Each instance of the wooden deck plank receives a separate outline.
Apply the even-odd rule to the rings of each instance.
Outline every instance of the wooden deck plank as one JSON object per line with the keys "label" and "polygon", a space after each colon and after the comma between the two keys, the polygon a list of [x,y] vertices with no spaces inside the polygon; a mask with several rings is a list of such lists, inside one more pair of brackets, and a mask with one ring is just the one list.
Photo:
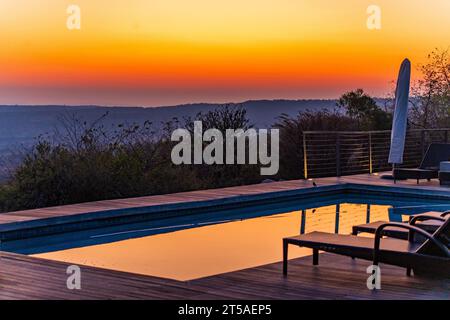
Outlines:
{"label": "wooden deck plank", "polygon": [[369,262],[350,259],[329,254],[322,254],[320,258],[322,265],[312,267],[310,256],[290,261],[289,277],[283,278],[281,271],[281,262],[186,282],[81,266],[81,290],[68,290],[66,286],[66,269],[69,264],[7,253],[2,253],[0,263],[0,299],[178,299],[450,299],[450,280],[432,279],[406,276],[404,269],[382,265],[382,290],[374,292],[367,289],[366,284],[367,275],[365,271]]}

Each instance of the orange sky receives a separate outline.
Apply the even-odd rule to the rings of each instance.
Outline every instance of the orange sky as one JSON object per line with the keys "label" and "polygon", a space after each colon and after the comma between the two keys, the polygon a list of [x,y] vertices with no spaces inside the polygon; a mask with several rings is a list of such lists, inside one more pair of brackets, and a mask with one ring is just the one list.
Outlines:
{"label": "orange sky", "polygon": [[[121,0],[0,0],[0,104],[95,104],[118,105],[155,105],[191,102],[220,102],[267,98],[333,98],[348,90],[361,86],[374,95],[385,95],[390,89],[390,81],[395,79],[400,62],[405,57],[409,57],[414,65],[425,60],[427,53],[435,47],[447,48],[450,44],[450,0],[340,0]],[[367,7],[372,4],[379,5],[382,11],[382,29],[374,31],[366,29]],[[77,4],[81,9],[81,30],[66,29],[67,9],[68,4]]]}

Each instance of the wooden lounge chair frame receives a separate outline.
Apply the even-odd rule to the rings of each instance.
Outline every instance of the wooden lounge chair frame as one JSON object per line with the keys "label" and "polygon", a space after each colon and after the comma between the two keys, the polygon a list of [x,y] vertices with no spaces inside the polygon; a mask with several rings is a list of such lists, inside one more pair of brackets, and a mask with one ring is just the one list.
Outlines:
{"label": "wooden lounge chair frame", "polygon": [[394,184],[398,180],[412,179],[416,179],[418,185],[421,179],[426,179],[429,181],[432,179],[437,179],[439,176],[439,165],[441,161],[445,161],[450,159],[450,144],[446,143],[431,143],[419,167],[420,168],[409,169],[411,168],[394,168],[393,171]]}
{"label": "wooden lounge chair frame", "polygon": [[[368,224],[357,225],[352,227],[352,235],[357,235],[360,233],[364,233],[375,234],[377,228],[383,224],[388,223],[387,221],[376,221],[378,222],[366,223]],[[409,238],[409,231],[402,228],[392,228],[384,231],[386,236],[405,240]],[[445,219],[434,219],[440,223],[433,225],[426,225],[428,224],[416,225],[429,233],[435,232]],[[414,224],[421,221],[434,220],[432,219],[420,220],[422,216],[426,216],[429,214],[425,213],[426,214],[422,214],[411,216],[409,222],[410,223],[414,220]],[[450,211],[446,211],[435,217],[444,218],[450,215]]]}
{"label": "wooden lounge chair frame", "polygon": [[[437,238],[443,236],[448,238],[447,234],[450,227],[450,220],[449,216],[433,235],[414,225],[419,220],[423,221],[427,219],[439,219],[434,216],[422,216],[412,221],[412,224],[394,223],[386,223],[382,225],[376,230],[374,239],[349,235],[340,235],[317,232],[300,236],[283,239],[283,273],[286,277],[288,268],[288,247],[290,243],[301,247],[308,247],[313,249],[313,265],[319,265],[319,251],[329,252],[373,261],[373,265],[377,265],[381,262],[406,268],[408,277],[413,269],[415,273],[430,273],[436,275],[441,275],[450,276],[450,250]],[[396,227],[406,229],[410,232],[412,238],[415,233],[419,234],[427,240],[420,244],[414,244],[409,240],[390,239],[385,241],[394,245],[388,249],[382,248],[381,244],[385,235],[384,230],[389,227]],[[367,246],[357,246],[350,244],[343,244],[343,242],[355,242],[373,243],[373,248]],[[395,248],[400,247],[409,249],[401,251]],[[430,245],[433,251],[430,254]]]}
{"label": "wooden lounge chair frame", "polygon": [[[377,229],[375,235],[374,245],[373,260],[373,265],[377,266],[380,261],[386,263],[383,258],[381,253],[380,246],[384,233],[383,234],[384,229],[392,226],[399,228],[403,228],[409,231],[410,236],[407,242],[411,242],[414,237],[413,234],[417,233],[426,238],[427,239],[413,254],[418,254],[425,246],[429,245],[428,241],[431,241],[437,248],[441,250],[448,259],[449,265],[450,268],[450,253],[449,249],[432,235],[422,229],[415,226],[411,224],[407,224],[395,223],[393,222],[384,224]],[[450,223],[450,219],[446,219],[449,220],[435,232],[437,232],[448,225]],[[407,275],[410,276],[412,267],[407,265]],[[423,216],[416,218],[428,219]],[[434,217],[428,217],[431,219],[437,219]]]}

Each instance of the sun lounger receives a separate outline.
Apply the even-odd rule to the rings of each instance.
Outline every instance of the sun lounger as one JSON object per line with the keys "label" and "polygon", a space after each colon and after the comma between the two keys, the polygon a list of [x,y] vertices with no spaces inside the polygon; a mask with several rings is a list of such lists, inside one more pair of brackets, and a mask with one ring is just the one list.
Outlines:
{"label": "sun lounger", "polygon": [[[366,233],[375,234],[377,228],[384,224],[389,222],[383,221],[378,221],[370,223],[353,226],[352,231],[352,235],[357,235],[361,233]],[[442,224],[443,220],[439,221],[439,220],[428,219],[423,221],[417,221],[416,226],[430,233],[434,233]],[[401,239],[408,239],[409,231],[402,228],[394,227],[384,229],[384,233],[386,236]],[[446,216],[450,215],[450,211],[442,213],[438,212],[430,212],[418,215],[411,216],[410,221],[416,217],[424,216],[428,216],[445,218]]]}
{"label": "sun lounger", "polygon": [[429,180],[433,179],[437,179],[439,175],[439,170],[440,162],[450,160],[450,144],[438,143],[432,143],[429,147],[425,155],[419,168],[409,169],[411,168],[396,168],[393,170],[394,184],[398,180],[412,179],[416,179],[418,184],[421,179],[425,179]]}
{"label": "sun lounger", "polygon": [[[432,234],[429,233],[413,225],[400,223],[385,223],[379,226],[375,233],[375,238],[371,238],[351,235],[344,235],[320,232],[316,232],[283,239],[283,273],[287,276],[288,260],[288,245],[294,245],[313,249],[313,264],[318,266],[319,260],[319,251],[323,251],[367,260],[372,260],[374,265],[378,265],[378,263],[383,263],[407,268],[407,273],[409,276],[412,269],[416,275],[423,273],[439,276],[450,277],[450,253],[449,249],[450,241],[450,217],[447,216],[444,223]],[[427,239],[423,242],[419,243],[407,240],[385,237],[384,229],[395,227],[405,229],[410,232],[410,240],[417,233]]]}

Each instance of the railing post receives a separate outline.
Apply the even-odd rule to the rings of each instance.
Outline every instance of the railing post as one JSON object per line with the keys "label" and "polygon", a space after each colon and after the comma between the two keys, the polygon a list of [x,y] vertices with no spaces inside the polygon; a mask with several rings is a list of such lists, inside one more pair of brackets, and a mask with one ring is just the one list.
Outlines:
{"label": "railing post", "polygon": [[372,151],[372,134],[373,133],[369,132],[369,174],[373,174],[373,168]]}
{"label": "railing post", "polygon": [[448,135],[449,131],[447,130],[445,130],[445,143],[449,143],[449,133]]}
{"label": "railing post", "polygon": [[336,136],[336,176],[339,177],[341,176],[341,166],[340,159],[341,161],[340,151],[341,147],[340,142],[341,138],[339,133],[337,133]]}
{"label": "railing post", "polygon": [[423,128],[421,131],[421,156],[423,160],[425,153],[425,131]]}
{"label": "railing post", "polygon": [[304,173],[304,178],[305,180],[308,179],[308,169],[307,152],[306,134],[304,131],[302,135],[303,137],[303,161],[304,169],[303,167]]}

